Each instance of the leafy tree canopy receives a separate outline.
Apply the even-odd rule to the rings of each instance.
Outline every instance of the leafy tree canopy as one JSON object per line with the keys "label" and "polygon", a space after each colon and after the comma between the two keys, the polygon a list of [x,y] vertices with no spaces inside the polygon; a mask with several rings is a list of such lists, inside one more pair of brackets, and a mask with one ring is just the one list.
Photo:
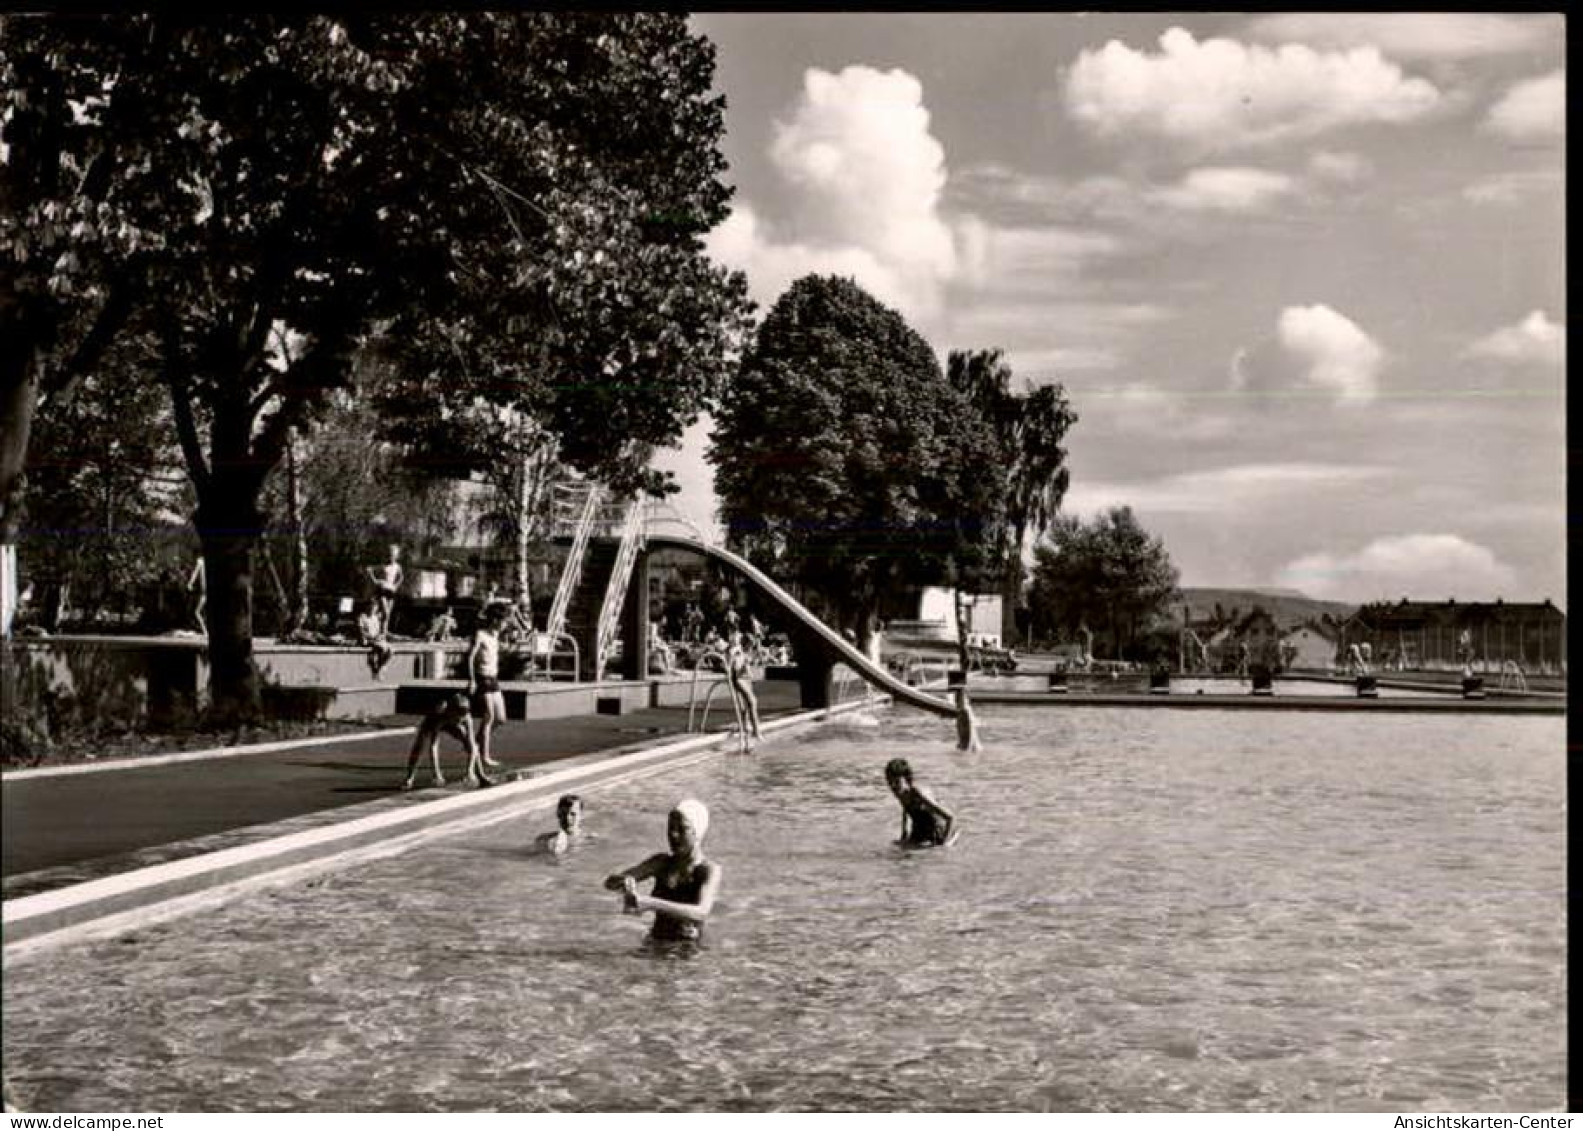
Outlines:
{"label": "leafy tree canopy", "polygon": [[[542,419],[572,464],[628,486],[642,480],[643,445],[675,440],[720,381],[746,311],[742,280],[708,265],[700,236],[723,216],[729,190],[719,182],[722,101],[709,97],[713,51],[677,14],[445,13],[193,18],[165,14],[7,17],[0,35],[0,110],[5,146],[0,185],[0,260],[16,283],[0,297],[1,496],[10,484],[39,390],[68,386],[110,339],[137,334],[153,344],[153,362],[141,375],[162,381],[198,500],[196,520],[209,569],[214,692],[250,697],[250,549],[260,530],[259,497],[292,432],[311,425],[334,390],[350,383],[355,352],[375,329],[404,362],[413,410],[480,400],[514,405]],[[301,340],[286,358],[269,345],[284,326]]]}
{"label": "leafy tree canopy", "polygon": [[1072,639],[1081,627],[1109,632],[1117,657],[1151,618],[1167,609],[1177,593],[1178,574],[1160,537],[1148,534],[1129,507],[1113,507],[1087,523],[1077,516],[1057,516],[1043,542],[1037,544],[1029,604],[1036,630]]}
{"label": "leafy tree canopy", "polygon": [[998,497],[1005,484],[993,437],[971,404],[947,383],[929,346],[905,321],[846,278],[810,276],[797,280],[770,310],[721,405],[710,451],[728,537],[759,561],[822,596],[843,622],[865,632],[881,593],[899,582],[927,583],[945,580],[952,571],[983,564],[999,540]]}

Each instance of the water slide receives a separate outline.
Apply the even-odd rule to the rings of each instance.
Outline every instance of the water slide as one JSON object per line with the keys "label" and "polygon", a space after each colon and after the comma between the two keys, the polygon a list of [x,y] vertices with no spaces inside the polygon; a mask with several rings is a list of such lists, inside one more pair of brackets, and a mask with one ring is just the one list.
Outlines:
{"label": "water slide", "polygon": [[754,583],[787,613],[816,635],[849,667],[874,687],[911,706],[940,715],[955,718],[956,710],[953,704],[912,687],[872,661],[840,634],[829,627],[755,566],[733,552],[690,538],[664,534],[649,533],[646,541],[649,548],[678,548],[692,551],[731,567]]}

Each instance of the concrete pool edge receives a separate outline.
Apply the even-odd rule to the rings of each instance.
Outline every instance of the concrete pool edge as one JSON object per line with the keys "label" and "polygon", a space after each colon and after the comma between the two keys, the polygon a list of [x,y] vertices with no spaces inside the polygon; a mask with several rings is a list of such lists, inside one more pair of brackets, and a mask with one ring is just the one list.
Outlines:
{"label": "concrete pool edge", "polygon": [[[86,938],[112,936],[145,924],[218,903],[257,886],[290,881],[310,873],[371,856],[401,851],[418,841],[506,818],[521,810],[551,806],[562,792],[600,789],[719,756],[736,747],[735,732],[713,732],[576,755],[546,765],[541,772],[490,788],[338,821],[334,823],[15,898],[0,903],[0,936],[5,960]],[[765,736],[889,702],[881,698],[856,700],[763,721]]]}

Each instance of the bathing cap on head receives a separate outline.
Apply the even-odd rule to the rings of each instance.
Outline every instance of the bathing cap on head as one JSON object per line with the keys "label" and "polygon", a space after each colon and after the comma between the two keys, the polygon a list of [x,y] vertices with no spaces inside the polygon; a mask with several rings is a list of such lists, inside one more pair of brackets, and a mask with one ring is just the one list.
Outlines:
{"label": "bathing cap on head", "polygon": [[677,804],[673,811],[681,814],[688,821],[694,832],[696,839],[700,842],[704,839],[709,823],[709,813],[707,807],[701,802],[695,799],[687,799]]}
{"label": "bathing cap on head", "polygon": [[906,759],[896,758],[888,762],[885,768],[886,778],[912,777],[912,768]]}

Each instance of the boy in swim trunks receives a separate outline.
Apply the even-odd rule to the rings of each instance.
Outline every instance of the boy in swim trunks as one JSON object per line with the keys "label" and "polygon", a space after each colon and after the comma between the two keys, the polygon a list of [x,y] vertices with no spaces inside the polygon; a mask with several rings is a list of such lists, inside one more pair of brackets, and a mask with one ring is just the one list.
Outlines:
{"label": "boy in swim trunks", "polygon": [[969,703],[966,688],[959,686],[955,692],[957,743],[957,750],[975,752],[983,749],[977,731],[976,719]]}
{"label": "boy in swim trunks", "polygon": [[379,634],[382,638],[389,633],[391,617],[395,601],[404,578],[404,572],[400,564],[400,546],[392,544],[389,548],[389,560],[380,567],[369,567],[367,572],[375,587],[377,612],[379,619]]}
{"label": "boy in swim trunks", "polygon": [[418,729],[408,759],[405,779],[401,789],[408,791],[414,788],[416,771],[422,751],[426,745],[432,760],[434,784],[440,786],[445,784],[440,762],[439,740],[442,733],[450,734],[462,742],[469,755],[468,769],[465,780],[484,786],[493,785],[478,763],[479,753],[474,738],[468,700],[462,693],[456,693],[448,697],[424,718]]}
{"label": "boy in swim trunks", "polygon": [[887,783],[902,806],[902,826],[899,844],[912,847],[938,846],[949,840],[956,827],[954,817],[913,781],[913,770],[906,760],[898,758],[890,761],[884,769]]}
{"label": "boy in swim trunks", "polygon": [[[606,878],[605,888],[623,893],[623,908],[628,914],[656,913],[649,938],[658,941],[701,941],[704,926],[717,896],[722,878],[721,866],[705,858],[701,846],[709,824],[708,810],[700,801],[689,799],[678,804],[668,817],[667,835],[671,852],[655,854],[639,864]],[[652,877],[654,885],[648,896],[638,894],[636,883]]]}
{"label": "boy in swim trunks", "polygon": [[475,713],[481,716],[480,741],[483,765],[495,769],[503,764],[491,757],[491,741],[494,728],[506,719],[504,700],[499,681],[500,627],[505,615],[505,606],[491,605],[484,610],[481,622],[475,632],[467,658],[468,692]]}

